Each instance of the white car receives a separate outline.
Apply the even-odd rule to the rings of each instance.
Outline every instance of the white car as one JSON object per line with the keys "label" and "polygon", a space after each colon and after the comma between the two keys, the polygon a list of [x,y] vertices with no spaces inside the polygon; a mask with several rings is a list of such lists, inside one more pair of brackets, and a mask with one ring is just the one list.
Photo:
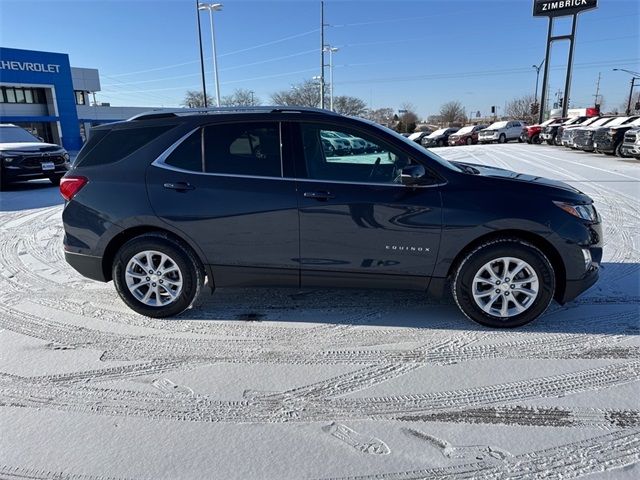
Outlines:
{"label": "white car", "polygon": [[527,125],[521,121],[500,121],[495,122],[485,129],[479,132],[478,139],[478,143],[504,143],[513,140],[517,140],[520,136],[524,127]]}

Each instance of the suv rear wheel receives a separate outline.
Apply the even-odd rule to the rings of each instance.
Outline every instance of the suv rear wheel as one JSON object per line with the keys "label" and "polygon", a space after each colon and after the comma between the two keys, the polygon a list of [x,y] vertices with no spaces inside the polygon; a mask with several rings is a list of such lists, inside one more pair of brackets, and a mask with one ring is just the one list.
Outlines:
{"label": "suv rear wheel", "polygon": [[124,302],[137,313],[152,317],[161,318],[179,314],[191,306],[197,297],[204,282],[204,272],[201,264],[189,247],[162,234],[146,234],[134,238],[123,245],[115,256],[112,273],[116,290]]}
{"label": "suv rear wheel", "polygon": [[547,257],[537,247],[518,239],[492,240],[479,246],[466,256],[460,263],[457,269],[452,286],[453,296],[458,306],[467,317],[476,322],[487,326],[501,328],[513,328],[529,323],[544,313],[552,300],[555,288],[555,277],[553,269]]}

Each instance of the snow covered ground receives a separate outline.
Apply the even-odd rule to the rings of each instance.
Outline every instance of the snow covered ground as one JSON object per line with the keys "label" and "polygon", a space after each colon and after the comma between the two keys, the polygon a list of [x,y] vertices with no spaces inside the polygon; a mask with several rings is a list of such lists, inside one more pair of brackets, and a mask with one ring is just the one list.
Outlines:
{"label": "snow covered ground", "polygon": [[493,165],[567,181],[592,196],[604,219],[606,247],[601,279],[594,287],[567,306],[553,305],[542,319],[513,332],[489,330],[467,321],[450,301],[427,302],[420,293],[347,291],[223,290],[202,297],[199,306],[177,319],[159,320],[137,316],[119,300],[112,286],[83,279],[65,264],[62,253],[61,201],[56,189],[43,182],[22,186],[0,195],[0,478],[149,479],[255,479],[350,478],[398,480],[425,478],[572,478],[593,473],[590,478],[640,478],[640,340],[640,162],[543,146],[510,144],[437,149],[443,157]]}

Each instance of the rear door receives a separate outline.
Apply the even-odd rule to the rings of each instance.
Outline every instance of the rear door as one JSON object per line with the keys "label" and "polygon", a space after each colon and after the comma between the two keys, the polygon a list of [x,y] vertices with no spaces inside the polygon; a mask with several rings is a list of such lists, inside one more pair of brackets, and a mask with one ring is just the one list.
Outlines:
{"label": "rear door", "polygon": [[[300,124],[297,139],[300,147],[296,150],[296,172],[299,182],[298,202],[300,207],[300,257],[302,286],[348,284],[354,286],[394,286],[412,288],[426,288],[427,282],[433,271],[438,252],[441,232],[441,200],[437,183],[415,187],[404,186],[399,180],[400,169],[413,160],[368,132],[317,122]],[[324,148],[321,139],[327,132],[348,133],[376,145],[373,151],[338,155]]]}
{"label": "rear door", "polygon": [[169,149],[148,168],[147,183],[151,203],[158,217],[188,236],[200,246],[213,270],[216,286],[229,286],[249,284],[265,284],[297,286],[299,282],[298,245],[298,218],[295,183],[292,178],[284,179],[280,122],[243,122],[206,125],[191,131]]}

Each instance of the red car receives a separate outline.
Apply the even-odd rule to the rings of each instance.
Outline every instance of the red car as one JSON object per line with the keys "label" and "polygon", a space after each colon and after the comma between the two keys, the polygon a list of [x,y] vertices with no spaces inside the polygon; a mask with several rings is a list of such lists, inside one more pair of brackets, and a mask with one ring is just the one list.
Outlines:
{"label": "red car", "polygon": [[448,141],[448,145],[452,146],[459,145],[469,145],[478,143],[478,132],[483,129],[487,127],[486,125],[473,125],[471,126],[466,126],[462,128],[455,133],[450,135]]}
{"label": "red car", "polygon": [[540,124],[530,125],[523,128],[521,139],[527,143],[531,143],[538,144],[542,142],[540,135],[544,129],[546,127],[550,125],[561,124],[567,120],[567,118],[554,118],[546,121]]}

